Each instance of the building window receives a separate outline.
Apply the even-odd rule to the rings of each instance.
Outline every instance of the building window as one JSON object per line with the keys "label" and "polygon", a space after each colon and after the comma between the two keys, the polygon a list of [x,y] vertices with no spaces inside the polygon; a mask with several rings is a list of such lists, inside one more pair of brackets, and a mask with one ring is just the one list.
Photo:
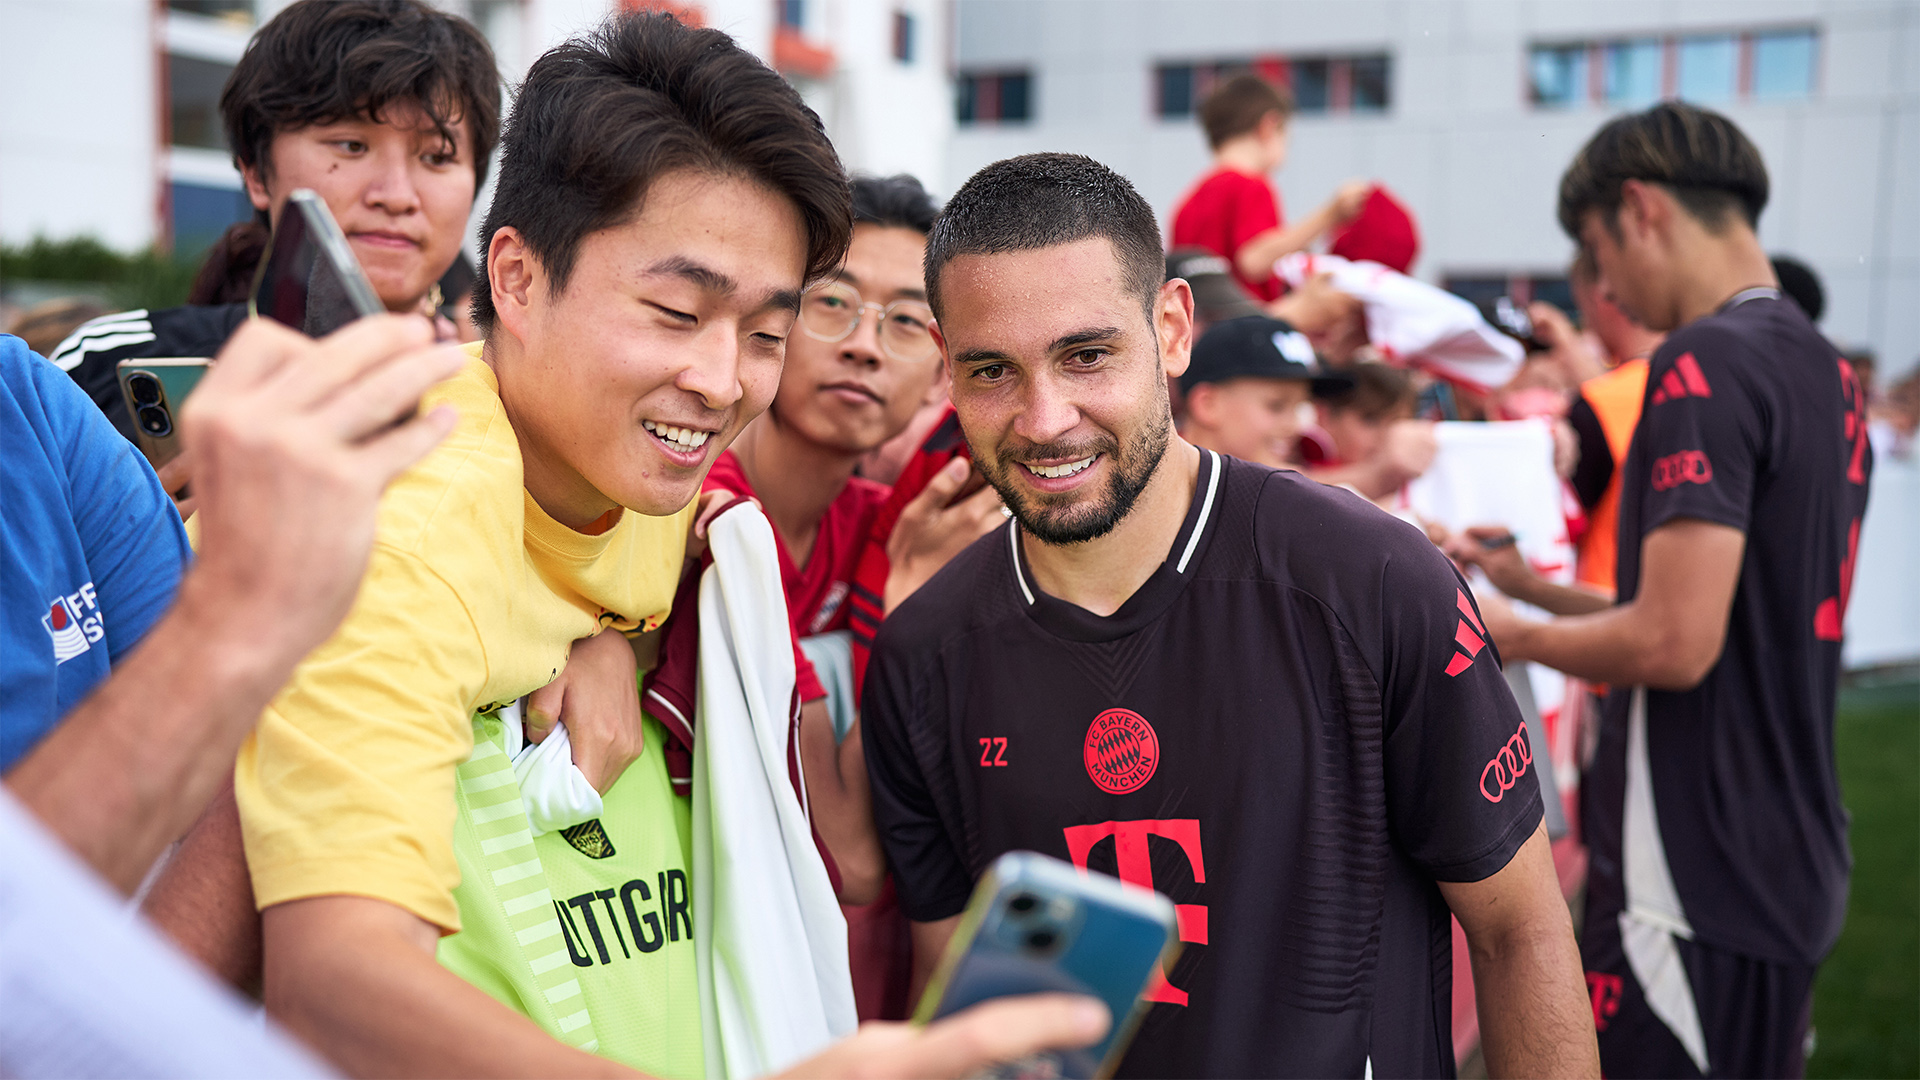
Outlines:
{"label": "building window", "polygon": [[1203,63],[1160,64],[1155,67],[1155,115],[1163,119],[1183,119],[1193,115],[1218,83],[1238,75],[1253,73],[1290,88],[1298,113],[1309,114],[1385,111],[1391,104],[1391,58],[1383,53],[1342,56],[1270,56]]}
{"label": "building window", "polygon": [[1529,102],[1541,108],[1593,105],[1640,107],[1662,99],[1678,99],[1705,104],[1745,101],[1804,101],[1814,93],[1818,55],[1817,30],[1800,28],[1669,37],[1538,44],[1528,52]]}
{"label": "building window", "polygon": [[254,211],[245,190],[177,181],[169,183],[170,224],[175,254],[183,255],[197,254],[209,248],[230,225],[252,218]]}
{"label": "building window", "polygon": [[1016,122],[1032,120],[1032,75],[1026,72],[997,73],[961,73],[958,84],[957,121],[962,125]]}
{"label": "building window", "polygon": [[255,9],[254,0],[167,0],[166,7],[173,11],[217,19],[243,30],[251,30],[255,20]]}
{"label": "building window", "polygon": [[1738,89],[1738,72],[1739,42],[1732,34],[1719,36],[1683,39],[1679,45],[1678,96],[1684,100],[1702,103],[1714,103],[1734,99]]}
{"label": "building window", "polygon": [[1585,102],[1589,92],[1588,56],[1589,48],[1585,45],[1534,47],[1530,57],[1531,99],[1534,104],[1545,106],[1562,106]]}
{"label": "building window", "polygon": [[1606,103],[1617,105],[1638,105],[1651,104],[1661,96],[1663,71],[1663,44],[1657,39],[1613,43],[1606,48],[1603,85]]}
{"label": "building window", "polygon": [[228,150],[218,107],[219,96],[233,69],[232,65],[174,54],[167,57],[171,138],[172,145],[217,150]]}
{"label": "building window", "polygon": [[904,64],[911,64],[914,60],[915,38],[915,21],[913,15],[904,11],[895,11],[893,17],[892,54],[895,60]]}
{"label": "building window", "polygon": [[1779,33],[1756,34],[1752,40],[1752,69],[1751,92],[1753,97],[1760,100],[1799,100],[1811,96],[1814,81],[1815,35],[1811,30]]}
{"label": "building window", "polygon": [[805,0],[776,0],[778,11],[778,20],[780,25],[797,31],[804,29],[805,9]]}

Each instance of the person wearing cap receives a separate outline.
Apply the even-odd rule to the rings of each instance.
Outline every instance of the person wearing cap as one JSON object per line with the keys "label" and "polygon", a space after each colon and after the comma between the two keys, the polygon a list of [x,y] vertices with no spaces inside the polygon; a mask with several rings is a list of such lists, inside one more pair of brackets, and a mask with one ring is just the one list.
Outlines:
{"label": "person wearing cap", "polygon": [[1352,379],[1344,374],[1324,372],[1306,335],[1284,320],[1257,314],[1230,319],[1212,326],[1194,345],[1191,364],[1180,379],[1188,413],[1182,434],[1196,446],[1271,467],[1295,467],[1295,443],[1304,425],[1302,413],[1310,398],[1351,389]]}

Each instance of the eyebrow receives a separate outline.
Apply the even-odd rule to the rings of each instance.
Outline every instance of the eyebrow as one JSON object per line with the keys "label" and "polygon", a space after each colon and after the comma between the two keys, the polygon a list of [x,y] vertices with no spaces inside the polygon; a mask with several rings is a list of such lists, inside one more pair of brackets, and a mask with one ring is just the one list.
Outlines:
{"label": "eyebrow", "polygon": [[[729,296],[739,291],[739,283],[726,274],[699,263],[684,255],[673,255],[654,263],[644,271],[649,275],[678,277],[703,290]],[[769,291],[756,310],[778,310],[798,312],[802,295],[798,289],[777,289]]]}
{"label": "eyebrow", "polygon": [[[908,287],[894,290],[894,295],[899,298],[904,298],[925,301],[927,296],[924,288]],[[861,284],[859,277],[846,268],[842,268],[835,274],[835,280],[846,282],[858,289]]]}
{"label": "eyebrow", "polygon": [[[1096,327],[1083,329],[1057,338],[1048,346],[1049,353],[1055,353],[1078,346],[1103,341],[1107,341],[1123,336],[1124,331],[1117,327]],[[1010,355],[1000,350],[982,348],[964,351],[956,356],[954,362],[961,365],[995,362],[1007,362],[1013,359]]]}

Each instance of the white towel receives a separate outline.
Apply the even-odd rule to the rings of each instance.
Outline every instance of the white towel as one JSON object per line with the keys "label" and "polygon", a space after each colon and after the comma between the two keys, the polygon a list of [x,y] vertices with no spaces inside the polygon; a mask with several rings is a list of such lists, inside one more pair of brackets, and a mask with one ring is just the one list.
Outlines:
{"label": "white towel", "polygon": [[784,1069],[852,1033],[857,1023],[849,966],[846,926],[824,864],[815,847],[807,813],[789,778],[789,754],[794,746],[794,661],[774,533],[758,506],[742,506],[715,518],[709,533],[714,562],[701,581],[698,697],[693,765],[693,893],[706,1074],[712,1080],[753,1076]]}
{"label": "white towel", "polygon": [[534,837],[599,818],[604,812],[603,800],[571,759],[570,738],[564,721],[558,721],[547,739],[537,744],[524,740],[524,698],[500,709],[506,743],[504,748],[512,762]]}

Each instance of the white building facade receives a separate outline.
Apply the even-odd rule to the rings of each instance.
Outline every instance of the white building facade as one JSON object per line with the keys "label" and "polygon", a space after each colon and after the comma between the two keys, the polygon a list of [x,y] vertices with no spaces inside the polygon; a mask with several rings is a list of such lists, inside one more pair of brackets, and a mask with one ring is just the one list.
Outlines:
{"label": "white building facade", "polygon": [[1423,235],[1417,275],[1437,281],[1551,291],[1573,250],[1553,216],[1559,176],[1583,142],[1610,116],[1668,97],[1690,99],[1728,114],[1757,143],[1771,172],[1772,196],[1759,230],[1768,250],[1807,261],[1823,279],[1828,299],[1822,329],[1843,346],[1873,348],[1890,376],[1920,357],[1920,4],[1904,0],[1244,0],[956,0],[955,55],[962,118],[948,155],[947,191],[987,162],[1033,150],[1089,153],[1130,177],[1165,221],[1178,200],[1207,167],[1209,153],[1191,109],[1215,77],[1248,68],[1289,82],[1302,107],[1293,122],[1289,161],[1277,179],[1288,213],[1305,214],[1349,177],[1378,178],[1413,210]]}

